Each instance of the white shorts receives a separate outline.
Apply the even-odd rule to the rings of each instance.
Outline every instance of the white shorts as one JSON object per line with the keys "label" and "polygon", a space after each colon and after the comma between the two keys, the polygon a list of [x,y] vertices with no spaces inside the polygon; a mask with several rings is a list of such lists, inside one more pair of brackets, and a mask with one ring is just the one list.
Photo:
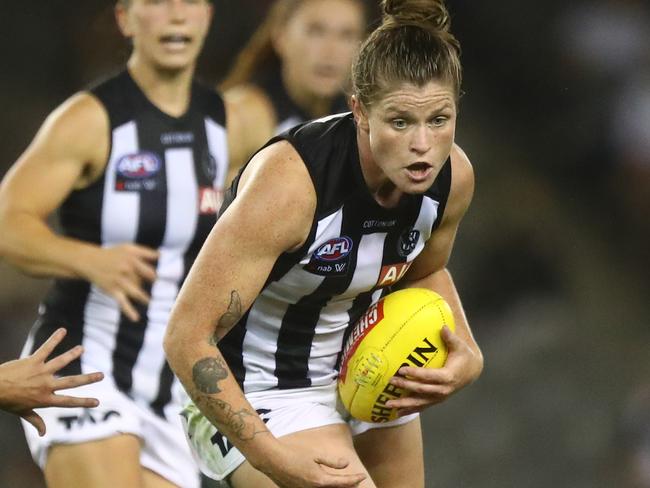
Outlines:
{"label": "white shorts", "polygon": [[[353,436],[358,435],[371,429],[389,427],[405,424],[418,417],[417,413],[403,417],[384,423],[370,423],[352,419],[339,402],[335,383],[327,386],[287,390],[272,390],[247,394],[248,400],[274,436],[280,437],[301,431],[333,424],[347,424]],[[217,480],[223,480],[245,461],[245,457],[219,433],[216,427],[207,420],[193,403],[189,403],[183,410],[182,415],[186,435],[195,459],[203,473],[210,478]]]}
{"label": "white shorts", "polygon": [[[45,465],[49,448],[57,444],[75,444],[102,439],[121,434],[132,434],[141,439],[140,464],[182,488],[198,488],[200,484],[198,468],[187,445],[179,416],[180,406],[170,404],[165,407],[165,414],[170,420],[163,419],[146,406],[139,405],[117,389],[110,378],[105,378],[102,382],[67,390],[59,390],[59,394],[99,398],[100,406],[96,408],[53,408],[37,409],[36,412],[44,419],[46,426],[46,435],[40,438],[35,428],[29,423],[22,421],[30,451],[35,462],[43,469]],[[117,460],[120,453],[115,453]]]}

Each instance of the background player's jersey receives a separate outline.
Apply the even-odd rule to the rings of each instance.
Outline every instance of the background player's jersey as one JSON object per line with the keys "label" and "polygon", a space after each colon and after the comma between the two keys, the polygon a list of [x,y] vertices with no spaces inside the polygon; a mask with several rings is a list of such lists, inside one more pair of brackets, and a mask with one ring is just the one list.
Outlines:
{"label": "background player's jersey", "polygon": [[[277,121],[275,134],[279,134],[297,125],[314,118],[308,114],[291,99],[285,88],[280,74],[279,70],[269,73],[254,83],[261,88],[267,96],[274,109]],[[349,108],[344,95],[340,94],[333,99],[328,112],[334,114],[348,111]]]}
{"label": "background player's jersey", "polygon": [[[350,113],[323,118],[294,128],[269,142],[286,139],[295,147],[307,166],[317,194],[317,208],[310,233],[303,247],[296,252],[284,254],[277,260],[264,288],[247,313],[220,343],[219,347],[246,393],[273,388],[287,389],[323,385],[332,382],[336,375],[336,365],[348,324],[355,321],[382,293],[382,289],[396,283],[406,272],[440,222],[448,196],[451,180],[451,163],[447,160],[432,187],[424,195],[405,195],[397,207],[389,209],[380,207],[368,190],[360,168],[354,121]],[[237,185],[235,181],[222,210],[231,202]]]}
{"label": "background player's jersey", "polygon": [[110,118],[110,153],[103,175],[87,188],[72,192],[62,205],[58,214],[63,235],[106,246],[136,243],[159,250],[160,256],[155,265],[158,279],[152,284],[144,284],[151,297],[149,305],[137,305],[141,318],[139,323],[133,323],[122,314],[116,301],[88,281],[57,279],[41,306],[39,320],[31,338],[36,348],[56,327],[65,326],[69,331],[63,348],[82,343],[86,350],[82,358],[68,367],[64,374],[101,370],[111,378],[119,389],[160,413],[171,397],[173,375],[164,358],[162,340],[171,309],[180,287],[202,244],[215,222],[228,165],[224,108],[221,98],[215,93],[194,83],[189,107],[185,115],[176,118],[165,114],[149,101],[128,73],[124,71],[90,91],[104,106]]}

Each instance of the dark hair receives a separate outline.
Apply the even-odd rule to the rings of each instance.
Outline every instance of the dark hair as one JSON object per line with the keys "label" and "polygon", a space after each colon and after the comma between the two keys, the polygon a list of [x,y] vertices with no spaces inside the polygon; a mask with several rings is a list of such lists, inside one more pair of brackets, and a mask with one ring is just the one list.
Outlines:
{"label": "dark hair", "polygon": [[352,79],[354,95],[367,107],[382,97],[385,92],[397,84],[407,82],[420,87],[433,80],[443,80],[451,84],[458,99],[460,94],[462,75],[460,59],[460,44],[450,32],[450,18],[443,0],[382,0],[383,16],[381,25],[374,30],[362,45],[356,61],[353,67]]}
{"label": "dark hair", "polygon": [[[276,0],[263,21],[237,56],[236,61],[220,85],[220,89],[224,90],[243,83],[251,81],[256,74],[270,71],[274,69],[279,69],[281,62],[272,45],[272,37],[275,30],[287,24],[293,15],[299,10],[300,6],[310,0]],[[365,16],[365,4],[360,0],[352,0],[360,5]]]}

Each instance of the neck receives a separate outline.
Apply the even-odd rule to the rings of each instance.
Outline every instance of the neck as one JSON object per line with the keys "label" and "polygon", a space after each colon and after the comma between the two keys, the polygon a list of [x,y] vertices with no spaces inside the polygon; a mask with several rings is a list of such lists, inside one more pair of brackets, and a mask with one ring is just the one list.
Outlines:
{"label": "neck", "polygon": [[385,208],[393,208],[397,206],[403,194],[378,166],[375,162],[369,145],[368,134],[361,129],[357,127],[357,141],[359,152],[359,159],[362,174],[367,187],[376,202],[381,206]]}
{"label": "neck", "polygon": [[191,83],[194,70],[194,65],[183,70],[163,70],[142,61],[138,56],[133,54],[126,65],[130,74],[150,101],[162,111],[172,116],[177,117],[183,115],[189,107]]}
{"label": "neck", "polygon": [[297,83],[294,83],[288,75],[282,72],[282,82],[291,100],[311,118],[319,118],[331,114],[330,110],[332,102],[332,97],[324,97],[316,95],[300,88]]}

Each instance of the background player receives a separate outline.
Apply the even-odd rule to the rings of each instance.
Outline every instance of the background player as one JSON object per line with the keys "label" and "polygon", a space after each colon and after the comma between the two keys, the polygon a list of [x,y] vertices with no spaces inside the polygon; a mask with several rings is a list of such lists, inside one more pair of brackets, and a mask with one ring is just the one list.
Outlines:
{"label": "background player", "polygon": [[[100,409],[59,412],[57,408],[39,412],[49,427],[42,439],[26,428],[28,444],[50,487],[197,487],[199,475],[183,436],[178,413],[183,397],[163,356],[162,339],[170,310],[178,290],[205,237],[214,223],[227,167],[224,106],[219,96],[193,82],[196,60],[211,22],[212,6],[207,0],[120,0],[115,7],[120,31],[132,41],[133,49],[125,70],[89,91],[74,95],[50,115],[30,146],[6,176],[0,191],[1,252],[7,260],[29,273],[58,278],[45,299],[24,354],[39,346],[61,322],[70,328],[62,347],[82,343],[86,352],[63,370],[65,375],[100,370],[107,378],[100,384],[80,388],[79,392],[101,399]],[[47,226],[46,217],[58,207],[63,235],[57,235]]]}
{"label": "background player", "polygon": [[[175,305],[165,341],[169,361],[195,403],[186,410],[188,433],[207,473],[218,478],[230,474],[233,487],[309,486],[424,487],[424,468],[419,411],[444,400],[479,376],[484,361],[472,334],[447,266],[458,227],[473,195],[473,170],[465,154],[454,142],[461,73],[458,42],[449,31],[449,17],[441,0],[384,0],[384,23],[364,42],[353,72],[353,112],[326,117],[293,129],[275,139],[254,156],[232,188],[220,218],[204,246]],[[430,287],[445,297],[454,311],[458,333],[442,333],[450,352],[444,369],[402,368],[392,383],[411,392],[410,397],[386,403],[399,410],[401,418],[381,426],[347,419],[336,408],[336,365],[346,330],[388,285]]]}
{"label": "background player", "polygon": [[234,65],[221,85],[229,111],[236,115],[229,124],[229,130],[239,142],[232,149],[232,160],[238,167],[274,135],[306,120],[349,110],[344,92],[349,86],[350,67],[365,30],[365,10],[362,0],[278,0],[272,6],[263,22],[239,54]]}

